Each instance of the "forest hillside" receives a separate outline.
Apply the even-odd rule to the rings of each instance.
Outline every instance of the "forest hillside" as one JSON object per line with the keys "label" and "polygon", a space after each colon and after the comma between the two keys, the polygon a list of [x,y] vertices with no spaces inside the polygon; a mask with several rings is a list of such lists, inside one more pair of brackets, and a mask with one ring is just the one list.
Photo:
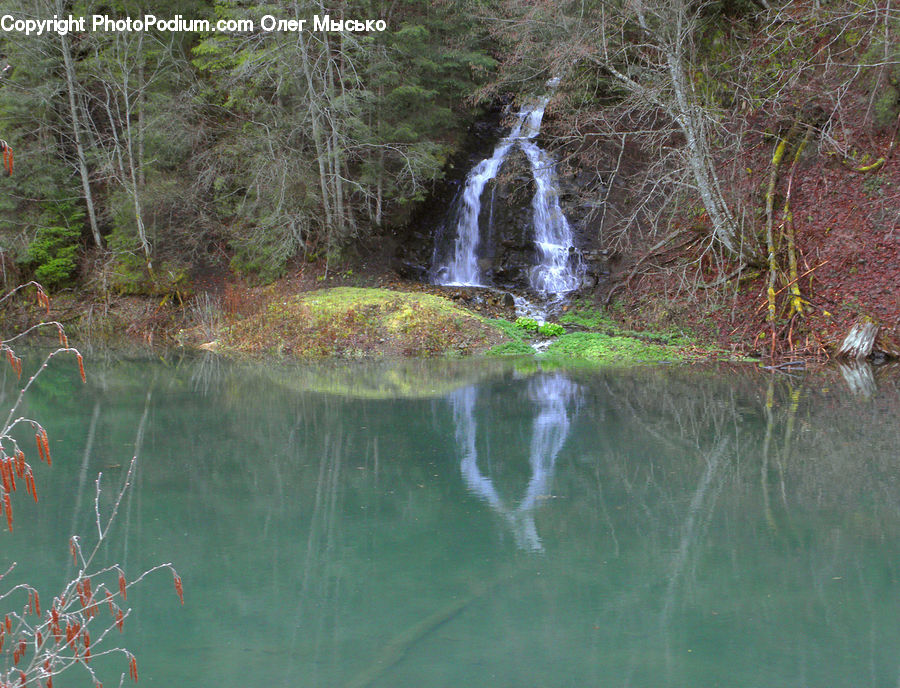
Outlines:
{"label": "forest hillside", "polygon": [[[31,279],[73,298],[72,319],[128,302],[125,320],[144,320],[140,329],[172,328],[171,304],[198,307],[230,290],[237,311],[254,299],[252,288],[282,280],[293,288],[426,280],[436,230],[465,174],[508,130],[517,107],[541,94],[548,100],[539,142],[555,159],[562,207],[573,226],[586,270],[578,295],[613,309],[630,328],[680,326],[736,350],[758,354],[816,356],[834,350],[851,324],[869,319],[881,328],[876,352],[896,356],[900,314],[900,174],[894,154],[900,122],[900,9],[890,0],[584,0],[576,2],[537,0],[357,0],[260,5],[242,0],[140,3],[2,0],[0,133],[12,155],[0,198],[0,275],[6,287]],[[27,32],[25,19],[84,18],[88,20]],[[162,21],[137,29],[130,22],[150,14]],[[510,168],[508,196],[515,202],[517,178]]]}

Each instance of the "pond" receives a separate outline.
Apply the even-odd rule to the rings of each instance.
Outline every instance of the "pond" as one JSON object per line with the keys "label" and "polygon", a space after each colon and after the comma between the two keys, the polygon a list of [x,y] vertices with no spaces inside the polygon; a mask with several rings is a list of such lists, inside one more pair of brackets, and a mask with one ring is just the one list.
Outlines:
{"label": "pond", "polygon": [[[128,593],[132,614],[119,641],[137,654],[141,686],[287,686],[333,688],[440,686],[897,686],[900,664],[900,379],[885,372],[867,395],[854,394],[837,372],[809,376],[763,375],[751,367],[554,370],[528,363],[413,362],[391,366],[259,366],[205,357],[88,360],[88,383],[83,386],[73,365],[54,361],[28,399],[28,413],[47,423],[54,465],[36,468],[41,501],[33,505],[16,495],[16,530],[3,534],[2,563],[20,562],[12,577],[36,582],[45,601],[74,573],[67,538],[95,539],[95,480],[102,471],[100,509],[107,514],[133,454],[139,455],[134,484],[124,499],[101,560],[121,563],[130,578],[155,563],[172,561],[184,580],[185,604],[180,606],[167,571],[156,572]],[[117,685],[126,660],[115,657],[97,667],[107,685]],[[57,686],[89,685],[77,668],[53,683]],[[13,382],[6,372],[1,400],[8,408]]]}

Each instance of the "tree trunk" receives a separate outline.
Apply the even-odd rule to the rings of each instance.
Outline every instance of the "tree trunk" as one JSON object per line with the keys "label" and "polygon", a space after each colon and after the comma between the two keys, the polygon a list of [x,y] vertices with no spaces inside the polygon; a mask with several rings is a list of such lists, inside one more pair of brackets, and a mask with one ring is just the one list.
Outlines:
{"label": "tree trunk", "polygon": [[609,63],[604,66],[631,91],[662,107],[676,121],[686,140],[688,166],[713,227],[713,235],[729,252],[743,261],[746,257],[746,249],[741,244],[737,225],[729,207],[722,194],[706,129],[705,114],[695,95],[685,70],[684,53],[691,22],[686,15],[687,9],[686,0],[678,0],[667,7],[671,12],[661,33],[655,32],[648,23],[643,7],[638,3],[635,8],[639,25],[657,46],[664,57],[665,69],[669,76],[673,97],[672,101],[666,102]]}
{"label": "tree trunk", "polygon": [[[69,107],[78,164],[91,232],[96,246],[102,247],[102,240],[98,227],[84,149],[76,99],[76,87],[74,66],[66,35],[60,35],[66,77]],[[64,15],[61,2],[57,0],[57,11],[60,17]]]}
{"label": "tree trunk", "polygon": [[304,34],[301,30],[298,35],[304,74],[307,84],[312,135],[315,149],[319,173],[319,183],[322,196],[321,201],[325,217],[325,225],[328,230],[333,224],[331,203],[326,165],[326,153],[324,139],[321,124],[319,107],[316,102],[317,92],[310,64],[310,60]]}
{"label": "tree trunk", "polygon": [[143,60],[140,60],[138,67],[137,116],[137,159],[138,181],[141,187],[145,187],[145,172],[143,164],[145,157],[145,138],[144,134],[145,116],[145,91],[144,68]]}
{"label": "tree trunk", "polygon": [[[130,185],[130,189],[133,200],[137,232],[145,258],[148,271],[153,275],[151,248],[147,237],[142,215],[142,209],[140,200],[142,169],[141,160],[135,158],[135,136],[131,124],[131,117],[134,106],[131,99],[128,66],[123,64],[123,96],[125,104],[124,120],[126,140],[126,150],[128,158]],[[138,37],[138,57],[139,63],[143,61],[142,50],[142,38]],[[139,82],[137,94],[140,101],[143,84]],[[142,134],[139,129],[137,135],[142,138]],[[139,125],[141,119],[139,115],[138,119]]]}
{"label": "tree trunk", "polygon": [[[127,80],[125,84],[126,128],[125,133],[126,141],[123,145],[118,132],[119,124],[114,115],[111,102],[114,97],[107,88],[106,108],[114,143],[114,154],[118,169],[119,181],[132,198],[138,235],[148,268],[152,275],[152,265],[150,248],[143,225],[141,207],[136,180],[136,172],[132,152],[130,126],[127,125],[127,118],[129,111],[129,100],[127,94]],[[126,169],[123,152],[128,158],[128,169]]]}
{"label": "tree trunk", "polygon": [[703,114],[695,104],[691,103],[688,91],[687,81],[679,49],[670,49],[666,58],[676,102],[676,120],[685,136],[687,144],[688,163],[707,213],[713,226],[713,234],[729,252],[743,259],[745,250],[739,245],[736,224],[727,204],[722,196],[710,151],[710,146],[702,120]]}
{"label": "tree trunk", "polygon": [[383,205],[383,188],[384,166],[384,154],[383,150],[379,150],[379,159],[377,173],[377,180],[375,208],[375,215],[374,219],[376,226],[380,227],[382,223]]}

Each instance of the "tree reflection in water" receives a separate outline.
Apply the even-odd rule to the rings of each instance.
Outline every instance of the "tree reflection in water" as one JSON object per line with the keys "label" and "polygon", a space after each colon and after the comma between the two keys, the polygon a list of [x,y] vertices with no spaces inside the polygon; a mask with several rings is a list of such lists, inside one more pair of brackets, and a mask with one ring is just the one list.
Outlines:
{"label": "tree reflection in water", "polygon": [[[75,399],[65,370],[50,369],[31,400],[35,414],[54,419],[51,436],[66,437],[39,505],[41,513],[3,542],[9,559],[59,550],[59,559],[36,561],[34,578],[48,578],[72,561],[54,543],[70,525],[84,471],[109,470],[144,419],[143,467],[116,546],[137,566],[163,552],[179,565],[192,596],[177,624],[164,608],[141,615],[138,652],[144,677],[155,685],[213,684],[228,688],[253,675],[255,684],[314,688],[444,686],[686,686],[745,685],[878,687],[896,684],[900,643],[900,423],[900,375],[884,366],[872,369],[876,384],[870,397],[852,394],[841,371],[763,376],[753,368],[651,366],[635,369],[544,371],[428,362],[371,368],[246,365],[192,357],[174,361],[119,359],[96,368]],[[45,510],[50,503],[66,504],[57,514]]]}

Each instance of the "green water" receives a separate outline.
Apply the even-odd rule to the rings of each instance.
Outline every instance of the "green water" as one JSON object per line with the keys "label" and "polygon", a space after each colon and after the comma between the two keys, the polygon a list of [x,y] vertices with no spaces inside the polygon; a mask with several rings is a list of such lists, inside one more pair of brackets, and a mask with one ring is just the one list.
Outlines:
{"label": "green water", "polygon": [[[763,376],[750,369],[641,368],[636,370],[559,372],[495,365],[410,363],[398,368],[258,368],[206,358],[89,361],[87,386],[70,366],[54,363],[29,397],[28,412],[45,421],[52,440],[54,466],[37,468],[41,502],[31,506],[17,494],[15,532],[2,534],[1,562],[19,561],[12,578],[37,582],[46,601],[73,570],[66,541],[73,532],[94,538],[94,480],[102,470],[100,507],[107,511],[132,453],[140,454],[134,487],[124,501],[103,560],[122,563],[130,577],[154,563],[172,561],[184,580],[185,606],[180,606],[167,571],[150,577],[128,595],[133,612],[119,641],[137,654],[141,686],[455,687],[714,686],[897,686],[900,668],[900,382],[884,373],[871,397],[855,396],[836,371],[812,377]],[[107,685],[117,685],[126,661],[117,657],[97,665]],[[56,686],[89,685],[77,669],[54,682]],[[9,406],[12,382],[5,372],[3,404]]]}

